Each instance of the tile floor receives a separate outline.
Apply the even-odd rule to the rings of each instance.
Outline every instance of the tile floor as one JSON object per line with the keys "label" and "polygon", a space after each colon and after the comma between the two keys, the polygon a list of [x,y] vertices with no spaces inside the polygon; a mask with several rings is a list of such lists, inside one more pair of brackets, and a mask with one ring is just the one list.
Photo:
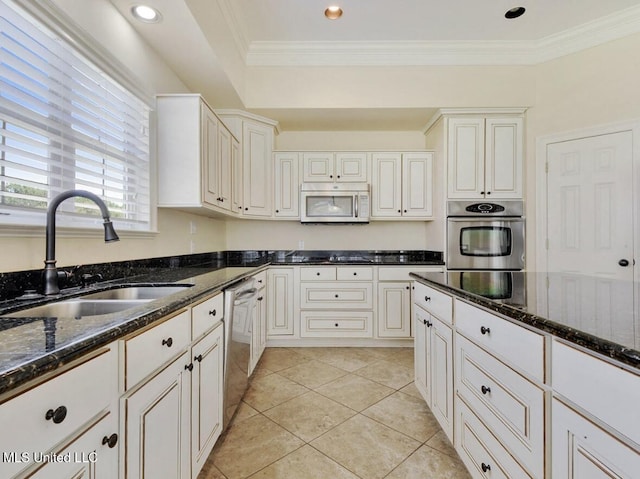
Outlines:
{"label": "tile floor", "polygon": [[469,475],[413,384],[413,348],[268,348],[262,357],[243,402],[225,436],[219,441],[197,479],[383,479],[469,479]]}

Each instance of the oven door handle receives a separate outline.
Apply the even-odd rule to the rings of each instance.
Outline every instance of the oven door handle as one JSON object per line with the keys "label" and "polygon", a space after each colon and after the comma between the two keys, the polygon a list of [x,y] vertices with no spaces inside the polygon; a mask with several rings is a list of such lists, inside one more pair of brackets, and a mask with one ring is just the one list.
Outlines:
{"label": "oven door handle", "polygon": [[446,221],[453,222],[524,222],[524,217],[487,217],[483,216],[481,217],[448,217]]}

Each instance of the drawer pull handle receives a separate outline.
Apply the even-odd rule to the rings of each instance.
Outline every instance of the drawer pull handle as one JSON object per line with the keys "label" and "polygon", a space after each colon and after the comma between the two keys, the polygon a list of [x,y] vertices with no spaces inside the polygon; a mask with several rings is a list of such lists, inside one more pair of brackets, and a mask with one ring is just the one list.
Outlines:
{"label": "drawer pull handle", "polygon": [[209,315],[214,316],[216,316],[217,312],[217,311],[218,310],[214,309],[209,311]]}
{"label": "drawer pull handle", "polygon": [[116,446],[118,439],[118,435],[115,433],[108,437],[104,436],[102,440],[102,445],[108,445],[109,448],[112,448]]}
{"label": "drawer pull handle", "polygon": [[482,326],[481,326],[480,330],[482,335],[489,334],[490,334],[490,328]]}
{"label": "drawer pull handle", "polygon": [[192,371],[194,367],[193,363],[189,363],[191,364],[185,365],[184,369],[190,371],[190,372]]}
{"label": "drawer pull handle", "polygon": [[202,354],[197,355],[199,356],[194,356],[194,360],[199,361],[197,362],[202,362],[203,357]]}
{"label": "drawer pull handle", "polygon": [[257,301],[263,301],[264,297],[262,296],[261,296],[257,298]]}
{"label": "drawer pull handle", "polygon": [[64,406],[60,406],[54,410],[50,409],[47,411],[45,416],[46,420],[53,420],[54,424],[59,424],[63,422],[66,417],[67,413],[67,408]]}
{"label": "drawer pull handle", "polygon": [[425,301],[427,302],[431,301],[431,297],[427,296],[425,296]]}
{"label": "drawer pull handle", "polygon": [[486,473],[486,472],[491,470],[491,466],[488,464],[482,463],[481,465],[482,471]]}
{"label": "drawer pull handle", "polygon": [[166,345],[167,347],[171,347],[173,343],[173,341],[172,337],[167,338],[169,339],[163,339],[162,341],[162,345]]}
{"label": "drawer pull handle", "polygon": [[483,395],[487,395],[486,394],[491,392],[491,388],[483,385],[481,387],[481,391]]}

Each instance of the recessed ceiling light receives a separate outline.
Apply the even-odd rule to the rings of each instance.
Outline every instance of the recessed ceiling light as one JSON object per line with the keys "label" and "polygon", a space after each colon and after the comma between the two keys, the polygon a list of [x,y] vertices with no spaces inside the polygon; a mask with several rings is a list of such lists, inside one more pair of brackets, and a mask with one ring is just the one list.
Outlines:
{"label": "recessed ceiling light", "polygon": [[333,5],[334,6],[330,6],[324,11],[324,15],[329,19],[333,20],[337,19],[342,16],[343,12],[343,11],[339,6]]}
{"label": "recessed ceiling light", "polygon": [[514,19],[519,17],[523,15],[526,11],[525,7],[514,7],[510,9],[505,13],[505,18],[510,19]]}
{"label": "recessed ceiling light", "polygon": [[152,7],[145,5],[136,5],[131,8],[131,12],[134,17],[138,20],[147,23],[157,23],[161,21],[162,17],[159,11]]}

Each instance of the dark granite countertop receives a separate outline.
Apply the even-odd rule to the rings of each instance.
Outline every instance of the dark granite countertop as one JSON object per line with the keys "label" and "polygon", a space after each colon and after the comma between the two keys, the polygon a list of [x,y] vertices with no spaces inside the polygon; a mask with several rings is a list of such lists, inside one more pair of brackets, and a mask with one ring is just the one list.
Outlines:
{"label": "dark granite countertop", "polygon": [[[612,282],[608,283],[618,301],[624,303],[625,296],[631,303],[620,305],[613,316],[616,324],[603,325],[596,320],[595,303],[592,311],[584,307],[585,298],[579,298],[583,309],[577,313],[556,302],[557,306],[539,300],[526,285],[545,285],[547,281],[554,281],[560,279],[559,274],[548,273],[530,273],[518,272],[515,277],[520,277],[511,283],[524,291],[516,292],[520,299],[515,304],[507,299],[501,299],[498,289],[486,283],[479,285],[473,278],[472,274],[481,272],[448,272],[444,273],[411,273],[412,277],[425,284],[500,314],[516,322],[522,323],[570,342],[640,370],[640,337],[637,332],[638,326],[633,314],[633,298],[634,284],[629,282]],[[571,278],[572,282],[581,284],[584,290],[594,286],[596,278],[576,275]],[[471,279],[466,286],[460,278],[465,273]],[[568,278],[563,273],[563,279]]]}
{"label": "dark granite countertop", "polygon": [[[61,294],[46,298],[20,299],[26,290],[39,290],[41,282],[41,270],[7,273],[0,273],[0,394],[4,393],[141,328],[263,269],[270,265],[360,264],[383,265],[442,265],[442,253],[429,251],[350,251],[231,251],[127,261],[92,265],[77,265],[59,269],[73,272],[70,281],[62,286]],[[117,313],[81,317],[33,318],[11,316],[17,311],[104,290],[136,285],[141,286],[158,286],[178,283],[191,285],[183,290]],[[82,274],[98,274],[102,277],[99,283],[83,288],[78,281]]]}

